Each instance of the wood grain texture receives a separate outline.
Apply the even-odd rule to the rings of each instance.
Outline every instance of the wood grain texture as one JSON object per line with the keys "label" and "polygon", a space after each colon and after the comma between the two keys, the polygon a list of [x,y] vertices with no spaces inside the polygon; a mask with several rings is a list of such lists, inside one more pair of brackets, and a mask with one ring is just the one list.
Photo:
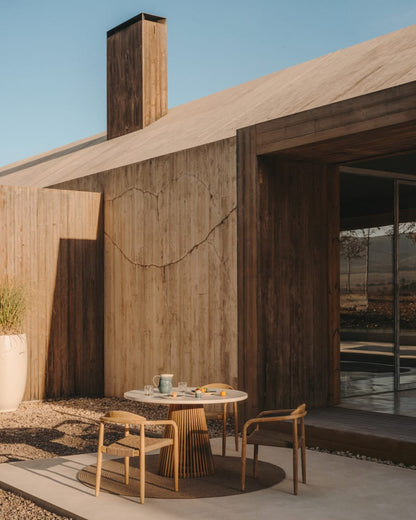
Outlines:
{"label": "wood grain texture", "polygon": [[258,301],[258,233],[257,226],[259,215],[258,192],[258,169],[257,158],[255,154],[256,136],[254,127],[237,132],[237,154],[238,158],[237,179],[237,269],[238,291],[238,333],[239,387],[249,394],[248,402],[242,403],[243,412],[242,417],[250,417],[256,415],[263,400],[263,389],[259,384],[259,372],[263,364],[258,344],[258,314],[259,310]]}
{"label": "wood grain texture", "polygon": [[[190,405],[169,405],[168,419],[174,420],[178,427],[179,463],[179,478],[194,478],[201,477],[213,474],[215,469],[208,432],[204,409],[202,405],[198,406]],[[174,473],[174,459],[173,447],[170,446],[161,448],[158,464],[158,474],[168,477],[172,477]],[[170,438],[172,433],[169,427],[165,428],[164,437]]]}
{"label": "wood grain texture", "polygon": [[109,31],[107,38],[107,138],[112,139],[143,128],[161,117],[167,113],[167,41],[166,20],[162,18],[158,21],[148,19],[144,16],[139,16],[134,23],[122,24],[118,30]]}
{"label": "wood grain texture", "polygon": [[198,385],[208,381],[226,381],[238,389],[237,348],[237,266],[236,161],[235,139],[231,139],[136,164],[81,180],[62,184],[60,188],[103,190],[104,196],[105,333],[105,394],[122,396],[124,392],[150,383],[153,375],[166,372],[175,374],[175,380],[185,380],[190,385]]}
{"label": "wood grain texture", "polygon": [[142,47],[143,65],[142,69],[143,99],[143,126],[144,128],[168,113],[167,68],[167,28],[165,19],[162,19],[158,22],[146,20],[142,27]]}
{"label": "wood grain texture", "polygon": [[166,116],[143,129],[106,142],[96,143],[97,135],[92,140],[93,145],[69,154],[66,147],[50,152],[51,160],[40,162],[35,161],[49,158],[46,154],[1,168],[2,183],[46,186],[153,158],[235,136],[238,129],[346,100],[352,100],[357,97],[409,83],[410,88],[415,88],[416,68],[408,65],[413,62],[416,46],[416,25],[409,27],[272,74],[170,109]]}
{"label": "wood grain texture", "polygon": [[[312,408],[332,404],[329,400],[329,388],[333,377],[329,354],[330,349],[328,332],[333,326],[330,321],[328,274],[333,263],[339,263],[339,258],[328,247],[328,238],[334,235],[329,232],[335,215],[329,215],[329,200],[333,201],[335,184],[328,172],[327,166],[280,159],[266,158],[261,163],[262,178],[259,184],[259,266],[258,270],[259,298],[259,348],[263,353],[263,378],[264,398],[263,409],[294,406],[298,403],[306,401]],[[337,297],[332,288],[331,298]]]}
{"label": "wood grain texture", "polygon": [[336,399],[336,383],[335,378],[337,347],[336,339],[337,305],[332,308],[338,296],[336,266],[340,261],[334,240],[338,224],[337,181],[336,170],[325,165],[292,161],[272,156],[258,158],[253,152],[254,130],[246,129],[239,139],[238,210],[240,217],[238,230],[239,352],[240,370],[239,383],[249,394],[248,416],[253,416],[258,410],[285,407],[292,407],[305,400],[312,407],[326,406]]}
{"label": "wood grain texture", "polygon": [[[284,152],[288,154],[292,150],[300,157],[307,159],[317,158],[319,153],[332,147],[332,153],[337,148],[337,156],[328,158],[327,162],[338,162],[349,160],[345,158],[355,147],[355,154],[363,153],[366,143],[363,137],[366,133],[379,137],[385,136],[384,143],[388,148],[378,153],[389,153],[389,147],[397,151],[409,148],[410,142],[400,143],[411,130],[416,118],[416,82],[398,86],[320,107],[256,125],[257,139],[257,154]],[[400,133],[392,144],[388,145],[389,138],[387,136],[391,127],[393,135]],[[339,146],[334,146],[334,140],[340,140]],[[375,147],[375,140],[373,136],[371,146]],[[361,156],[350,156],[350,160]],[[348,146],[342,146],[342,142],[348,143]]]}
{"label": "wood grain texture", "polygon": [[[250,393],[245,412],[252,416],[262,407],[294,406],[301,400],[313,407],[336,403],[339,397],[338,248],[338,196],[337,163],[415,148],[416,69],[407,66],[416,48],[416,25],[385,36],[178,107],[148,127],[116,139],[69,153],[67,148],[44,163],[36,160],[0,169],[1,182],[103,192],[105,209],[104,229],[105,303],[105,394],[122,395],[124,391],[145,385],[153,375],[166,370],[194,385],[211,380],[223,380]],[[58,295],[80,274],[69,269],[61,273],[63,288],[57,287]],[[15,260],[24,255],[17,234],[8,253]],[[71,361],[60,367],[66,386],[74,369]],[[39,209],[45,222],[59,210],[51,205]],[[60,250],[65,258],[78,255],[65,243]],[[44,252],[43,266],[54,252],[52,242]],[[69,325],[63,317],[56,332],[58,338]],[[33,363],[42,366],[46,357],[39,350]],[[76,294],[70,308],[79,306]]]}
{"label": "wood grain texture", "polygon": [[102,294],[103,290],[102,269],[102,236],[101,195],[94,193],[81,193],[58,190],[41,190],[24,187],[0,187],[0,220],[2,224],[0,255],[0,276],[14,277],[23,282],[28,291],[29,307],[25,322],[25,329],[28,339],[28,377],[24,400],[33,400],[51,397],[78,395],[100,395],[103,390],[103,327]]}

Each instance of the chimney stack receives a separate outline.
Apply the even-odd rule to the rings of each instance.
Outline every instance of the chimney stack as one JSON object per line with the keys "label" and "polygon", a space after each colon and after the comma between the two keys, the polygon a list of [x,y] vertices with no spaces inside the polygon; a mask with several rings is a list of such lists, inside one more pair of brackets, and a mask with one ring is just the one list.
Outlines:
{"label": "chimney stack", "polygon": [[146,127],[167,113],[167,32],[166,19],[148,14],[142,13],[107,32],[107,139],[111,139]]}

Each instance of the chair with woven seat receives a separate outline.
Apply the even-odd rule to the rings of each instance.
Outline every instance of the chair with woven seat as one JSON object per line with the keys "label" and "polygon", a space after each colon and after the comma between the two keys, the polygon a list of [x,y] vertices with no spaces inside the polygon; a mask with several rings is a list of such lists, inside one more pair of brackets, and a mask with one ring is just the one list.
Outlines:
{"label": "chair with woven seat", "polygon": [[[145,498],[145,454],[159,449],[166,446],[173,445],[174,459],[174,489],[178,492],[178,462],[179,458],[178,437],[178,428],[176,423],[172,420],[148,420],[144,417],[129,412],[121,411],[110,411],[100,418],[99,437],[98,441],[97,462],[95,495],[98,497],[101,483],[102,461],[103,453],[117,456],[124,457],[125,477],[125,484],[129,485],[129,457],[139,457],[140,477],[140,501],[143,505]],[[152,425],[168,425],[168,427],[173,429],[173,435],[168,438],[154,438],[145,436],[145,427]],[[108,445],[104,444],[105,425],[112,425],[124,425],[124,437]],[[140,435],[130,434],[130,426],[135,426],[139,428]]]}
{"label": "chair with woven seat", "polygon": [[[226,456],[226,445],[227,423],[228,406],[226,402],[222,406],[221,410],[218,409],[218,405],[204,406],[206,418],[210,420],[217,420],[222,421],[223,428],[222,445],[222,456]],[[235,447],[236,451],[238,451],[239,444],[238,435],[238,413],[237,402],[234,401],[230,415],[234,417],[234,425]],[[233,387],[227,384],[221,383],[212,383],[204,385],[202,387],[234,390]]]}
{"label": "chair with woven seat", "polygon": [[[258,451],[259,445],[292,448],[293,452],[293,476],[294,494],[297,495],[298,491],[298,449],[301,449],[302,477],[303,483],[306,483],[305,431],[304,418],[307,413],[305,403],[294,409],[263,411],[255,418],[249,420],[244,424],[242,434],[242,456],[241,479],[241,489],[245,491],[246,458],[247,444],[254,444],[253,469],[253,475],[255,479],[257,475]],[[289,421],[292,422],[292,432],[287,432],[271,428],[271,425]]]}

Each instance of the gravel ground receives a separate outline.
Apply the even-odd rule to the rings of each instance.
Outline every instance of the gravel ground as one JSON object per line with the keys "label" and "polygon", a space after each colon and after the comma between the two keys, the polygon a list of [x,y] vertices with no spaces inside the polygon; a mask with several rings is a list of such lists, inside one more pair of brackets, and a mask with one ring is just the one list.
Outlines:
{"label": "gravel ground", "polygon": [[[16,412],[0,413],[0,463],[55,457],[92,452],[96,451],[99,417],[109,410],[121,409],[142,415],[149,419],[160,419],[166,417],[166,406],[158,407],[130,401],[120,398],[77,398],[73,399],[39,402],[30,402],[22,403]],[[0,520],[25,520],[54,519],[71,520],[70,518],[56,515],[13,493],[0,489]],[[221,425],[219,421],[208,421],[208,427],[211,437],[221,436]],[[348,452],[334,452],[338,455],[353,457],[389,464],[394,463],[352,454]],[[148,434],[161,435],[161,429],[153,428]],[[416,465],[409,468],[416,471]],[[232,426],[230,422],[229,427],[232,434]]]}
{"label": "gravel ground", "polygon": [[[97,449],[98,418],[109,410],[121,409],[142,415],[149,419],[160,419],[166,417],[166,406],[158,407],[130,401],[120,398],[78,398],[73,399],[39,402],[23,402],[17,411],[0,413],[0,463],[30,460],[93,452]],[[0,489],[0,520],[71,519],[52,513],[13,493]],[[209,421],[208,428],[212,437],[221,436],[221,425],[219,421]],[[161,429],[154,427],[148,434],[161,434]]]}

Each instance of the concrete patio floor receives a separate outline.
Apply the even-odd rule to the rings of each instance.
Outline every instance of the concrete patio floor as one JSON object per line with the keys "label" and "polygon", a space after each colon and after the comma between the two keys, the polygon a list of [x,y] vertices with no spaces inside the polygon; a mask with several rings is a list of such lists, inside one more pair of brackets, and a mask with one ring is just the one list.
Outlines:
{"label": "concrete patio floor", "polygon": [[[75,519],[100,520],[119,518],[124,520],[152,518],[156,520],[206,520],[219,517],[223,520],[277,518],[292,520],[303,518],[310,520],[367,520],[413,519],[416,515],[416,472],[410,469],[308,450],[307,455],[308,484],[299,484],[299,496],[292,495],[291,450],[262,447],[259,452],[260,459],[281,466],[286,473],[286,478],[276,486],[256,492],[226,497],[197,499],[147,499],[145,504],[141,505],[136,498],[126,497],[102,493],[96,499],[93,490],[78,482],[76,475],[86,465],[95,464],[95,454],[88,454],[13,463],[0,464],[0,482],[2,487],[18,492],[39,504],[61,514],[65,514]],[[213,454],[221,454],[221,439],[212,439]],[[239,455],[230,449],[226,455]],[[186,481],[180,480],[180,486],[186,486]]]}

